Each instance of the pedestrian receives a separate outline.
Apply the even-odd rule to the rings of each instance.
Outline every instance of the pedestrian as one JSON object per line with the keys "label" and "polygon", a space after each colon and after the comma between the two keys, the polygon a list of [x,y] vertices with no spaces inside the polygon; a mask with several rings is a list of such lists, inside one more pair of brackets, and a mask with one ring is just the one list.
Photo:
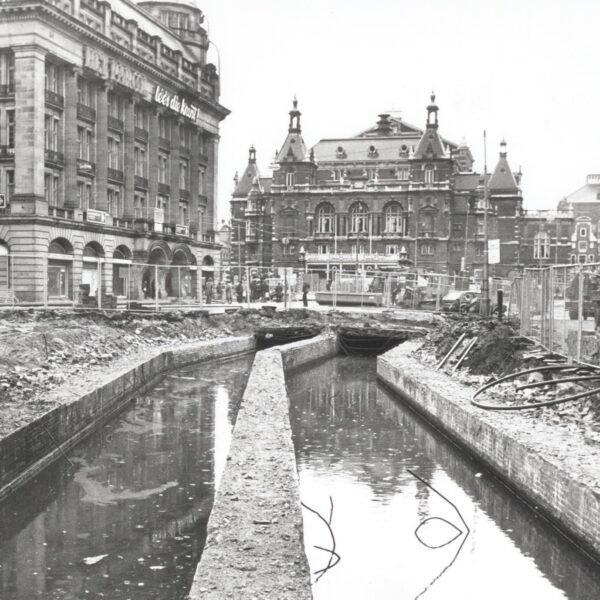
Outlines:
{"label": "pedestrian", "polygon": [[205,289],[206,297],[206,301],[207,305],[212,303],[213,293],[213,282],[212,278],[209,278],[206,283]]}
{"label": "pedestrian", "polygon": [[236,294],[236,299],[238,303],[242,303],[243,301],[243,293],[244,289],[242,283],[238,282],[235,288]]}
{"label": "pedestrian", "polygon": [[302,296],[303,306],[306,307],[308,306],[308,293],[309,287],[310,287],[308,283],[304,283],[302,290]]}
{"label": "pedestrian", "polygon": [[225,298],[227,303],[230,304],[232,303],[232,293],[233,291],[231,282],[227,281],[225,285]]}
{"label": "pedestrian", "polygon": [[219,280],[216,287],[216,294],[217,300],[218,302],[222,302],[223,298],[223,284],[222,280]]}

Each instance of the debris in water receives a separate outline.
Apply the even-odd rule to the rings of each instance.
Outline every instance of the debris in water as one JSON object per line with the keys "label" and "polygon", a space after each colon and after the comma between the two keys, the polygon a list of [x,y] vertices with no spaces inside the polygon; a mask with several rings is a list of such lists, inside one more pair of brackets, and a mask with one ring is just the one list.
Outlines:
{"label": "debris in water", "polygon": [[108,554],[101,554],[103,555],[99,555],[90,557],[85,557],[83,560],[84,564],[88,565],[88,566],[96,564],[108,556]]}

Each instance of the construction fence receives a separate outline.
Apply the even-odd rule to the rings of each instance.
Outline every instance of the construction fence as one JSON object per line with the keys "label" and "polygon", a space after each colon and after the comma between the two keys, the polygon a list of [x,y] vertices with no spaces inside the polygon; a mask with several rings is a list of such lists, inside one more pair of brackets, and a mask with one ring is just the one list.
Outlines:
{"label": "construction fence", "polygon": [[596,334],[596,328],[600,320],[600,264],[587,263],[576,265],[557,265],[546,268],[534,269],[525,269],[520,284],[519,304],[517,308],[520,319],[522,335],[532,338],[550,351],[564,355],[578,361],[596,364],[600,364],[600,348]]}
{"label": "construction fence", "polygon": [[[32,254],[0,254],[0,306],[39,306],[136,310],[164,310],[170,307],[197,307],[209,304],[229,304],[248,305],[261,302],[280,302],[286,305],[303,301],[303,291],[311,301],[323,306],[396,307],[417,310],[451,310],[465,312],[479,312],[480,283],[473,279],[443,274],[415,272],[409,269],[387,270],[371,270],[359,267],[323,268],[263,267],[243,265],[171,265],[137,263],[130,260],[83,256],[78,261],[70,255]],[[511,301],[510,284],[507,280],[490,279],[490,293],[493,309],[498,290],[503,292],[505,306]]]}

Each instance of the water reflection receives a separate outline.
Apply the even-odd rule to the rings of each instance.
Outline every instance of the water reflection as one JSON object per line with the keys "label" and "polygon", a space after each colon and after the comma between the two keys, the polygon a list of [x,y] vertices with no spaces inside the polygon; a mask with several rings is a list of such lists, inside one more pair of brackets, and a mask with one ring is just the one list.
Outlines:
{"label": "water reflection", "polygon": [[[337,358],[307,372],[294,373],[287,381],[292,402],[291,417],[300,475],[302,500],[327,517],[330,494],[335,506],[332,525],[341,562],[312,587],[315,599],[390,598],[502,598],[587,599],[600,597],[600,577],[598,569],[497,482],[402,406],[376,381],[374,361],[349,357]],[[428,483],[452,501],[460,511],[470,531],[468,538],[463,535],[437,550],[426,547],[415,537],[415,528],[428,517],[438,517],[465,531],[455,511],[426,484]],[[322,568],[327,556],[312,546],[328,544],[328,533],[318,519],[305,512],[305,540],[312,571]],[[465,545],[452,561],[461,542]],[[407,472],[412,469],[424,482]]]}
{"label": "water reflection", "polygon": [[[169,377],[133,405],[123,416],[99,429],[69,454],[73,467],[65,460],[46,470],[39,478],[0,505],[0,599],[5,600],[108,598],[136,598],[177,599],[185,597],[204,543],[206,523],[213,499],[215,483],[225,460],[232,427],[253,358],[246,357],[233,361],[189,368]],[[83,558],[105,556],[94,565],[85,565]]]}

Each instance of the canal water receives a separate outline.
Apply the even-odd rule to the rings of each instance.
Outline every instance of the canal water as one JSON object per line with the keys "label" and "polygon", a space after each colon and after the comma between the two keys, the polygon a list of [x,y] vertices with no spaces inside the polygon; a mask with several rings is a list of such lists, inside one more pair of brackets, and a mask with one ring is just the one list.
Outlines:
{"label": "canal water", "polygon": [[600,598],[600,569],[513,495],[478,464],[468,458],[402,404],[377,381],[375,359],[338,356],[312,369],[288,375],[287,386],[291,401],[291,419],[300,477],[301,498],[306,507],[303,511],[305,545],[311,568],[315,600],[357,599],[502,600],[564,599],[593,600]]}
{"label": "canal water", "polygon": [[253,358],[247,356],[227,361],[212,362],[190,367],[168,376],[157,386],[135,402],[128,411],[98,430],[28,485],[8,498],[0,507],[0,599],[5,600],[78,600],[104,598],[115,600],[139,599],[176,600],[186,598],[205,540],[207,522],[215,490],[226,460],[232,430]]}

